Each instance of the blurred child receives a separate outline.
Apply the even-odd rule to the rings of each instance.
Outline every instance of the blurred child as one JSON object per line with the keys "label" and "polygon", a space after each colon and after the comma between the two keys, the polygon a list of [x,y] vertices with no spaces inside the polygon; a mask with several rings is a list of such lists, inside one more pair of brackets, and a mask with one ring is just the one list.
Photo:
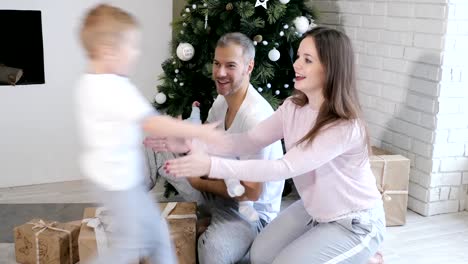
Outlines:
{"label": "blurred child", "polygon": [[113,232],[109,234],[110,247],[96,258],[95,263],[108,263],[119,264],[138,263],[138,258],[143,257],[150,263],[174,264],[176,260],[165,221],[161,218],[156,203],[145,190],[143,183],[144,162],[142,148],[143,131],[153,136],[197,137],[203,140],[214,140],[221,135],[214,129],[214,125],[198,126],[165,116],[158,115],[152,107],[127,77],[139,54],[140,32],[135,18],[123,10],[106,4],[101,4],[91,9],[86,15],[80,33],[82,44],[89,60],[87,72],[82,76],[78,84],[76,96],[78,121],[82,141],[81,166],[83,172],[94,184],[102,203],[111,212]]}

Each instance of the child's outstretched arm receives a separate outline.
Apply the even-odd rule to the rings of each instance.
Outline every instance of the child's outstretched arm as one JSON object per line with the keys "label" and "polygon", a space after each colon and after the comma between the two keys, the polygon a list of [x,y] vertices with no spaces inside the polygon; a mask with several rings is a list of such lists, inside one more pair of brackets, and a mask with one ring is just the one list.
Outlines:
{"label": "child's outstretched arm", "polygon": [[221,141],[224,133],[216,129],[217,124],[196,125],[174,118],[167,116],[160,115],[156,116],[151,116],[144,119],[142,125],[144,132],[152,136],[165,137],[198,138],[204,141],[209,143],[214,144]]}

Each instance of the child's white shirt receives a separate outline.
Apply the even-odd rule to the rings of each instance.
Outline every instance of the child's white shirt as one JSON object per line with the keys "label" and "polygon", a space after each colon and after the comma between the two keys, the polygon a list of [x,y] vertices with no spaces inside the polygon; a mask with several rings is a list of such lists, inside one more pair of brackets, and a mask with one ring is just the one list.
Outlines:
{"label": "child's white shirt", "polygon": [[77,107],[77,116],[82,145],[80,160],[81,169],[85,176],[102,187],[109,190],[122,190],[131,188],[141,183],[144,178],[144,158],[142,148],[143,133],[142,128],[142,121],[146,117],[157,113],[150,104],[127,78],[113,74],[84,74],[79,81],[76,93]]}

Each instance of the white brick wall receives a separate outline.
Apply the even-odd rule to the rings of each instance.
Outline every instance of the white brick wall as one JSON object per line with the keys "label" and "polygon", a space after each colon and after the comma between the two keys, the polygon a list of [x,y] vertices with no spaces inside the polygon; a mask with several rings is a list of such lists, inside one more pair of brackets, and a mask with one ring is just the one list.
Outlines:
{"label": "white brick wall", "polygon": [[468,58],[468,0],[409,0],[405,1],[385,0],[312,0],[312,4],[320,10],[322,24],[344,30],[353,41],[358,67],[358,86],[361,102],[371,135],[371,142],[388,150],[405,156],[411,159],[411,166],[409,192],[409,208],[424,215],[454,212],[468,208]]}
{"label": "white brick wall", "polygon": [[[464,201],[468,199],[466,175],[468,175],[468,157],[466,149],[468,148],[468,103],[468,52],[466,48],[468,36],[468,2],[461,0],[449,0],[447,7],[447,29],[441,75],[439,105],[439,112],[437,115],[437,129],[448,131],[448,136],[446,140],[436,144],[435,149],[439,149],[434,154],[433,159],[440,159],[440,168],[439,175],[450,175],[444,179],[451,182],[440,183],[450,187],[450,193],[447,201],[459,201],[459,206],[458,210],[465,210],[468,204]],[[446,144],[439,147],[436,146]]]}

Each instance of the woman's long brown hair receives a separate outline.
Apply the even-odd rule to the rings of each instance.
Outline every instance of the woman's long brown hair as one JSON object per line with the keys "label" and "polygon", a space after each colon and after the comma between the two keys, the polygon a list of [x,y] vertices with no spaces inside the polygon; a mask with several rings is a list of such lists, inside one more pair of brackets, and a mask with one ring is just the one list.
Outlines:
{"label": "woman's long brown hair", "polygon": [[[361,116],[361,110],[356,87],[355,70],[354,54],[350,39],[343,33],[335,29],[324,27],[316,27],[304,34],[304,38],[312,38],[316,46],[319,59],[323,66],[326,74],[323,92],[324,101],[320,108],[315,124],[311,130],[301,139],[296,143],[299,144],[305,142],[309,145],[314,139],[324,128],[335,125],[340,121],[353,120],[359,120]],[[308,105],[308,98],[303,92],[296,90],[292,98],[292,102],[300,106]],[[369,148],[369,142],[367,130],[364,124],[363,128],[366,135],[368,146]]]}

